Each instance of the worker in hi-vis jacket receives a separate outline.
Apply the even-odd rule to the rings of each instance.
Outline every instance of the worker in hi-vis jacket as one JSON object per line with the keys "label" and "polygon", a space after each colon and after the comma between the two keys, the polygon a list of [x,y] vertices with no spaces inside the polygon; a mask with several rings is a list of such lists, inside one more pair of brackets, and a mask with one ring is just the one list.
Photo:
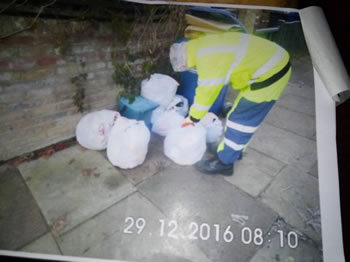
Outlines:
{"label": "worker in hi-vis jacket", "polygon": [[224,138],[219,144],[214,158],[207,160],[202,160],[195,165],[203,173],[212,174],[233,175],[233,163],[241,157],[243,151],[248,144],[251,138],[286,86],[291,74],[291,69],[288,52],[275,43],[265,39],[244,33],[236,32],[226,32],[217,34],[210,34],[186,42],[176,43],[170,47],[170,61],[174,70],[178,72],[186,71],[192,68],[196,70],[198,75],[198,81],[193,105],[190,107],[189,114],[183,126],[189,123],[198,122],[208,111],[216,99],[224,85],[229,84],[240,91],[227,117]]}

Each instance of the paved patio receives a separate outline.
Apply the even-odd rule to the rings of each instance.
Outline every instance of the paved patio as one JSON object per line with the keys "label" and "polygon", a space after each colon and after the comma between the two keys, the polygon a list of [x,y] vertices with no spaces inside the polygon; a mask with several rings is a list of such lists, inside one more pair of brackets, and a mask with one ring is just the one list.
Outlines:
{"label": "paved patio", "polygon": [[[243,157],[235,166],[235,174],[231,177],[212,177],[200,173],[193,167],[178,166],[163,155],[163,138],[153,134],[145,163],[135,169],[123,170],[112,166],[106,158],[105,152],[90,151],[76,145],[55,153],[50,157],[23,163],[16,167],[6,165],[0,166],[0,249],[89,257],[142,261],[238,261],[242,262],[301,261],[322,261],[317,169],[315,132],[314,92],[311,61],[306,56],[293,64],[293,76],[282,96],[255,135]],[[295,241],[295,235],[299,238],[297,247]]]}

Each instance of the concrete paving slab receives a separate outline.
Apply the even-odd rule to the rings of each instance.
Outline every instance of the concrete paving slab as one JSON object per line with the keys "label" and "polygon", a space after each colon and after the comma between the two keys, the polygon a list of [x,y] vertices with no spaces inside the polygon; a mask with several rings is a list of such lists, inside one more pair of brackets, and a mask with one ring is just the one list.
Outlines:
{"label": "concrete paving slab", "polygon": [[315,132],[313,135],[313,140],[315,140],[315,142],[317,138],[316,131]]}
{"label": "concrete paving slab", "polygon": [[233,103],[235,98],[238,96],[239,92],[239,90],[234,89],[230,87],[229,86],[228,91],[225,98],[225,102],[228,102]]}
{"label": "concrete paving slab", "polygon": [[307,70],[303,73],[300,75],[300,79],[301,79],[299,83],[303,86],[314,87],[314,80],[313,67],[311,70]]}
{"label": "concrete paving slab", "polygon": [[272,109],[267,116],[264,122],[274,126],[280,128],[287,130],[301,136],[314,140],[314,135],[316,131],[316,124],[315,117],[305,114],[293,111],[281,106],[276,105]]}
{"label": "concrete paving slab", "polygon": [[84,221],[122,199],[136,190],[128,180],[121,175],[99,152],[90,150],[83,150],[78,145],[59,152],[53,155],[48,159],[41,158],[37,160],[21,164],[19,168],[22,175],[34,196],[54,234],[58,235],[68,230]]}
{"label": "concrete paving slab", "polygon": [[[161,226],[160,219],[167,221],[166,217],[150,202],[140,194],[136,192],[127,198],[95,217],[69,232],[61,236],[58,240],[60,247],[65,255],[100,258],[117,259],[122,259],[136,261],[209,261],[203,253],[192,243],[188,240],[168,238],[160,235]],[[179,234],[180,228],[174,233]]]}
{"label": "concrete paving slab", "polygon": [[48,228],[46,222],[41,213],[30,192],[26,186],[17,168],[11,167],[6,165],[0,166],[0,249],[7,250],[15,250],[37,238],[38,237],[48,231]]}
{"label": "concrete paving slab", "polygon": [[236,161],[234,168],[234,176],[225,177],[226,181],[227,181],[243,190],[254,197],[257,197],[265,188],[280,171],[285,164],[279,161],[269,157],[261,153],[254,150],[255,149],[248,148],[244,154],[243,160]]}
{"label": "concrete paving slab", "polygon": [[303,97],[298,95],[290,94],[281,95],[281,96],[278,101],[278,105],[286,108],[293,111],[305,114],[312,116],[315,116],[315,105],[314,101],[313,101],[308,98]]}
{"label": "concrete paving slab", "polygon": [[[304,241],[299,240],[296,248],[289,247],[288,244],[288,240],[286,236],[281,239],[280,235],[276,235],[272,238],[268,237],[263,248],[259,249],[250,262],[265,262],[282,261],[295,262],[299,261],[306,262],[319,262],[323,261],[322,256],[319,250],[313,246]],[[292,239],[291,245],[294,247],[294,239],[290,238]],[[283,247],[280,245],[283,244]]]}
{"label": "concrete paving slab", "polygon": [[316,149],[316,142],[312,140],[299,136],[287,131],[273,126],[266,123],[263,123],[254,135],[251,142],[249,146],[256,150],[261,152],[274,158],[281,161],[286,164],[294,164],[308,172],[315,162],[317,158]]}
{"label": "concrete paving slab", "polygon": [[149,147],[154,149],[157,150],[163,151],[163,149],[164,141],[165,137],[158,135],[152,132],[151,133],[151,137],[149,145]]}
{"label": "concrete paving slab", "polygon": [[318,178],[318,165],[317,160],[315,163],[309,171],[309,174],[316,178]]}
{"label": "concrete paving slab", "polygon": [[163,145],[162,141],[163,141],[162,137],[158,136],[152,136],[152,140],[151,140],[146,158],[143,164],[139,166],[132,169],[120,169],[120,172],[123,174],[135,185],[146,179],[163,170],[171,165],[171,160],[166,157],[163,152]]}
{"label": "concrete paving slab", "polygon": [[320,212],[318,181],[317,179],[309,175],[304,171],[294,166],[289,166],[280,173],[269,187],[261,196],[262,202],[269,206],[274,210],[279,213],[281,217],[285,219],[286,222],[296,228],[310,237],[318,243],[321,243],[320,220]]}
{"label": "concrete paving slab", "polygon": [[[258,227],[265,231],[270,226],[277,216],[273,211],[225,181],[221,176],[210,176],[202,174],[197,171],[192,167],[180,167],[178,168],[170,168],[154,176],[142,184],[139,189],[144,195],[163,210],[168,218],[176,221],[183,226],[187,237],[192,233],[198,239],[193,240],[207,255],[211,261],[245,261],[253,255],[255,251],[255,245],[244,245],[241,240],[241,231],[244,226],[252,228]],[[203,233],[202,237],[195,231],[196,225],[203,230],[209,226],[212,233],[208,236]],[[225,230],[232,231],[236,237],[231,241],[225,241],[223,237]],[[214,224],[220,230],[217,238],[215,231]]]}
{"label": "concrete paving slab", "polygon": [[[308,86],[308,85],[302,83],[298,83],[298,84],[290,82],[285,89],[282,94],[282,96],[284,96],[290,94],[303,97],[309,99],[313,102],[311,103],[315,103],[315,90],[313,84],[312,86]],[[279,102],[278,101],[277,99],[277,105]]]}
{"label": "concrete paving slab", "polygon": [[36,253],[47,254],[61,255],[61,254],[57,245],[54,239],[51,234],[52,233],[48,233],[43,236],[29,244],[22,248],[20,251]]}
{"label": "concrete paving slab", "polygon": [[257,197],[271,181],[273,177],[269,175],[264,173],[255,166],[249,166],[241,167],[241,165],[236,165],[239,167],[234,170],[234,176],[225,179],[229,182],[238,187],[249,194],[254,197]]}
{"label": "concrete paving slab", "polygon": [[311,57],[304,57],[299,59],[292,62],[292,73],[291,77],[290,82],[304,85],[313,86],[314,80],[313,75],[313,71],[312,62],[310,58]]}

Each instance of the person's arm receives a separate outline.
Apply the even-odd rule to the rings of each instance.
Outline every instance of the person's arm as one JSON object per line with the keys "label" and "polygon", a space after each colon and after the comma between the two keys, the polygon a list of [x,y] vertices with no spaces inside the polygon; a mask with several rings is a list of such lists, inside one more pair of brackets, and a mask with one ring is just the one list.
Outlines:
{"label": "person's arm", "polygon": [[224,78],[210,79],[204,79],[199,76],[198,79],[198,87],[196,88],[196,92],[193,105],[190,108],[189,114],[190,118],[193,122],[197,122],[204,117],[214,103],[224,85]]}
{"label": "person's arm", "polygon": [[207,53],[202,51],[207,48],[201,45],[200,38],[199,40],[189,41],[187,45],[188,59],[188,66],[196,68],[198,76],[197,86],[193,104],[190,108],[189,115],[189,120],[196,122],[203,118],[215,101],[224,85],[227,72],[233,58],[228,58],[227,54],[223,52],[215,53]]}

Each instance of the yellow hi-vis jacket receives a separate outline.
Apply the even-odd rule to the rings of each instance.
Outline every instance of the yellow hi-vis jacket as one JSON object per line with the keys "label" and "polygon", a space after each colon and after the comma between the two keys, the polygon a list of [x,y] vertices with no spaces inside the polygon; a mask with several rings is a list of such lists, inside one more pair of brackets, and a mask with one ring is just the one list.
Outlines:
{"label": "yellow hi-vis jacket", "polygon": [[[253,102],[259,103],[278,99],[287,83],[289,78],[285,78],[285,84],[280,81],[278,86],[272,84],[267,87],[256,90],[251,90],[250,84],[254,83],[258,83],[268,79],[285,67],[289,61],[289,54],[281,47],[275,43],[265,39],[244,33],[234,32],[226,32],[228,33],[212,34],[203,37],[191,40],[187,44],[187,66],[190,68],[195,68],[198,74],[198,80],[194,102],[190,109],[190,118],[199,120],[206,114],[216,99],[224,85],[231,83],[232,88],[240,90],[238,97],[235,102],[234,107],[237,105],[241,97],[243,97]],[[290,76],[290,69],[288,73]]]}

